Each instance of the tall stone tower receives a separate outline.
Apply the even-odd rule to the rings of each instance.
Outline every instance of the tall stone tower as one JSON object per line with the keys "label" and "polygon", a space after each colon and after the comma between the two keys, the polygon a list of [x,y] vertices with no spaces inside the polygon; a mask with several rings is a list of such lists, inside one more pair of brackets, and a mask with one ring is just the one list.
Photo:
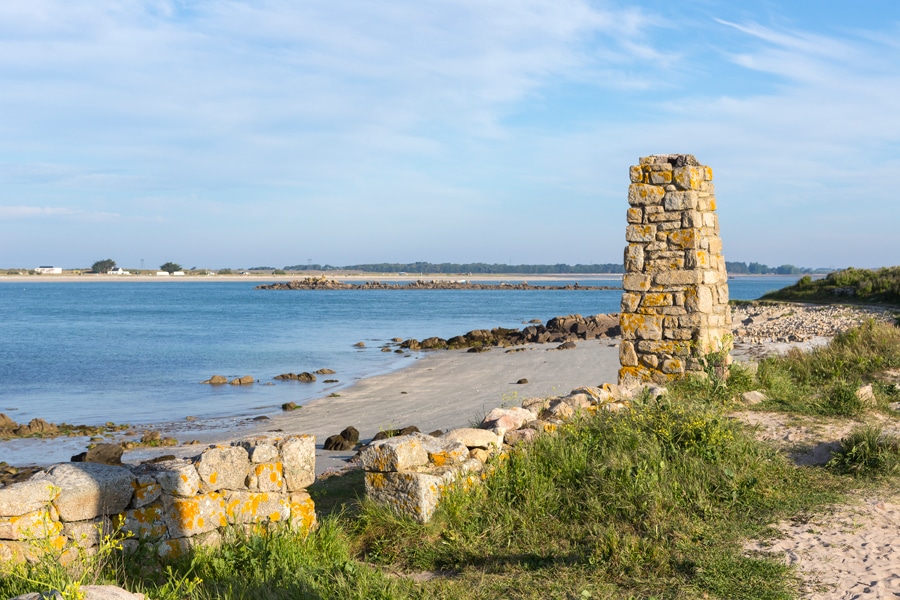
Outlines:
{"label": "tall stone tower", "polygon": [[704,371],[703,356],[724,350],[723,363],[730,364],[731,314],[728,304],[728,285],[717,216],[712,169],[699,164],[694,155],[670,154],[644,157],[630,169],[629,203],[624,260],[625,270],[620,317],[621,331],[619,383],[626,384],[649,381],[663,383],[682,377],[687,373]]}

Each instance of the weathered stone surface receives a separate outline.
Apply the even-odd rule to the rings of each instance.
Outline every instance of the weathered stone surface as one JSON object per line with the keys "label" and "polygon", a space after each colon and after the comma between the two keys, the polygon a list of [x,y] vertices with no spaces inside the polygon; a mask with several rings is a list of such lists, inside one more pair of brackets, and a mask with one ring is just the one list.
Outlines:
{"label": "weathered stone surface", "polygon": [[314,502],[309,494],[305,492],[296,492],[289,495],[290,517],[291,526],[296,529],[307,532],[311,531],[316,527],[317,521]]}
{"label": "weathered stone surface", "polygon": [[197,494],[200,489],[201,481],[194,464],[184,459],[176,459],[141,466],[142,469],[151,474],[162,487],[163,492],[176,496],[189,497]]}
{"label": "weathered stone surface", "polygon": [[202,491],[233,490],[243,489],[250,469],[250,464],[247,451],[239,446],[229,446],[227,447],[216,447],[205,450],[196,461],[195,466],[200,477]]}
{"label": "weathered stone surface", "polygon": [[165,509],[161,499],[155,502],[138,508],[128,510],[121,514],[123,531],[133,534],[136,538],[158,540],[164,538],[167,534],[167,522],[164,517]]}
{"label": "weathered stone surface", "polygon": [[265,521],[275,522],[286,521],[291,517],[291,509],[289,497],[287,494],[256,492],[233,491],[226,494],[225,507],[229,523],[235,524],[254,523]]}
{"label": "weathered stone surface", "polygon": [[480,427],[484,429],[496,429],[506,431],[519,428],[525,423],[536,418],[536,414],[528,409],[515,407],[509,408],[496,408],[490,411],[483,419]]}
{"label": "weathered stone surface", "polygon": [[760,403],[766,400],[767,396],[763,392],[759,391],[748,391],[741,394],[741,399],[744,404],[749,405],[755,405]]}
{"label": "weathered stone surface", "polygon": [[289,436],[281,442],[279,449],[282,457],[283,469],[283,475],[287,491],[291,492],[304,490],[315,481],[315,436],[309,435]]}
{"label": "weathered stone surface", "polygon": [[272,462],[268,463],[259,463],[252,466],[250,473],[247,479],[247,488],[252,491],[267,492],[280,492],[284,489],[283,466],[282,462]]}
{"label": "weathered stone surface", "polygon": [[490,450],[499,450],[502,446],[502,437],[488,430],[471,428],[457,428],[449,431],[443,434],[442,439],[450,440],[459,442],[470,449],[475,448],[482,448]]}
{"label": "weathered stone surface", "polygon": [[164,518],[170,538],[190,537],[228,525],[224,494],[217,492],[211,492],[188,498],[163,495]]}
{"label": "weathered stone surface", "polygon": [[15,483],[0,489],[0,517],[14,517],[37,511],[48,507],[53,500],[59,495],[59,489],[52,481],[31,479],[23,482]]}
{"label": "weathered stone surface", "polygon": [[365,477],[366,494],[374,501],[389,506],[397,512],[423,523],[427,522],[434,513],[444,489],[456,479],[456,471],[447,469],[435,474],[412,472],[366,472]]}
{"label": "weathered stone surface", "polygon": [[131,508],[139,508],[155,501],[159,498],[162,492],[162,487],[156,479],[151,474],[144,472],[139,472],[135,474],[135,478],[132,483],[133,491],[132,500],[129,506]]}
{"label": "weathered stone surface", "polygon": [[872,384],[868,384],[859,388],[855,391],[855,395],[862,405],[869,408],[876,407],[877,401]]}
{"label": "weathered stone surface", "polygon": [[125,509],[131,500],[133,475],[129,469],[96,463],[64,463],[52,466],[46,472],[37,474],[32,480],[49,481],[60,489],[59,496],[52,502],[59,514],[63,521],[82,521],[106,514],[118,513]]}
{"label": "weathered stone surface", "polygon": [[428,453],[425,446],[425,438],[432,438],[419,433],[374,441],[360,451],[360,464],[366,471],[379,472],[390,472],[407,470],[426,465],[428,461]]}
{"label": "weathered stone surface", "polygon": [[56,512],[48,507],[19,516],[4,518],[0,518],[0,539],[7,540],[29,540],[45,538],[57,535],[62,531],[62,525],[56,517]]}
{"label": "weathered stone surface", "polygon": [[276,462],[279,458],[279,452],[276,444],[280,439],[265,436],[253,436],[232,442],[232,445],[241,447],[247,452],[250,462],[255,464],[259,463]]}
{"label": "weathered stone surface", "polygon": [[[82,595],[83,600],[145,600],[145,595],[138,593],[132,593],[118,587],[106,585],[84,585],[79,588]],[[58,592],[52,591],[23,594],[10,600],[63,600],[63,596]]]}
{"label": "weathered stone surface", "polygon": [[520,429],[508,431],[504,434],[504,443],[514,447],[522,443],[526,443],[532,441],[537,436],[538,432],[536,430],[528,428],[530,429]]}
{"label": "weathered stone surface", "polygon": [[98,546],[103,536],[111,535],[114,530],[113,524],[109,517],[103,516],[87,521],[76,522],[63,524],[62,534],[74,543],[82,548],[89,548]]}

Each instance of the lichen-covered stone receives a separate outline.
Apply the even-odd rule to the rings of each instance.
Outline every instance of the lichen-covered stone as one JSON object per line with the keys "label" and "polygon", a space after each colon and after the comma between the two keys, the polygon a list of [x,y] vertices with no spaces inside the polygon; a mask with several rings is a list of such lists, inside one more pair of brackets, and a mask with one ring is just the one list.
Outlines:
{"label": "lichen-covered stone", "polygon": [[193,463],[183,459],[176,459],[142,466],[146,473],[150,473],[162,487],[163,492],[176,496],[185,497],[194,496],[200,490],[201,480]]}
{"label": "lichen-covered stone", "polygon": [[250,470],[250,464],[247,452],[243,447],[236,446],[210,448],[203,452],[197,460],[195,465],[201,480],[201,491],[236,490],[244,489],[247,476]]}
{"label": "lichen-covered stone", "polygon": [[247,488],[252,491],[269,492],[280,492],[284,489],[283,466],[282,462],[269,462],[263,463],[253,464],[249,475],[247,479]]}
{"label": "lichen-covered stone", "polygon": [[538,417],[536,414],[530,410],[518,407],[502,408],[498,408],[492,409],[482,420],[480,427],[484,429],[502,429],[504,432],[520,428],[525,423]]}
{"label": "lichen-covered stone", "polygon": [[433,514],[445,488],[452,483],[457,473],[451,469],[447,469],[437,474],[412,472],[367,472],[365,476],[366,495],[377,503],[387,505],[398,513],[412,518],[422,523],[427,522]]}
{"label": "lichen-covered stone", "polygon": [[252,492],[234,491],[227,494],[225,501],[225,508],[229,523],[235,524],[256,523],[265,521],[274,522],[287,521],[291,515],[291,507],[288,495],[277,493]]}
{"label": "lichen-covered stone", "polygon": [[120,515],[121,519],[122,530],[130,533],[139,539],[161,539],[166,537],[168,531],[163,501],[159,500],[154,503],[126,511]]}
{"label": "lichen-covered stone", "polygon": [[244,448],[248,454],[251,463],[255,464],[262,463],[278,462],[280,457],[277,445],[281,440],[281,438],[274,438],[267,435],[250,437],[235,441],[232,445]]}
{"label": "lichen-covered stone", "polygon": [[315,481],[315,436],[309,435],[289,436],[279,444],[279,449],[282,459],[284,480],[287,491],[291,492],[304,490]]}
{"label": "lichen-covered stone", "polygon": [[44,473],[40,473],[31,480],[52,482],[60,490],[59,495],[54,499],[53,504],[63,521],[83,521],[105,514],[119,513],[126,508],[131,500],[133,475],[127,468],[96,463],[83,463],[63,463],[52,466]]}
{"label": "lichen-covered stone", "polygon": [[51,508],[44,508],[36,511],[17,516],[0,518],[0,539],[7,540],[30,540],[46,538],[57,535],[62,531],[62,525]]}
{"label": "lichen-covered stone", "polygon": [[228,525],[224,494],[217,492],[210,492],[189,498],[185,498],[163,495],[163,503],[165,511],[164,518],[170,538],[189,537],[204,533]]}
{"label": "lichen-covered stone", "polygon": [[103,537],[113,534],[114,527],[111,519],[107,515],[90,520],[63,524],[62,533],[73,543],[82,548],[91,548],[99,545]]}
{"label": "lichen-covered stone", "polygon": [[147,505],[157,500],[160,496],[162,492],[162,485],[149,473],[144,472],[135,475],[134,481],[132,482],[133,492],[132,500],[130,504],[130,508],[139,508]]}
{"label": "lichen-covered stone", "polygon": [[392,472],[406,470],[426,465],[428,461],[428,453],[424,444],[424,434],[413,433],[409,435],[401,436],[375,441],[363,448],[359,455],[360,463],[364,470],[376,472]]}

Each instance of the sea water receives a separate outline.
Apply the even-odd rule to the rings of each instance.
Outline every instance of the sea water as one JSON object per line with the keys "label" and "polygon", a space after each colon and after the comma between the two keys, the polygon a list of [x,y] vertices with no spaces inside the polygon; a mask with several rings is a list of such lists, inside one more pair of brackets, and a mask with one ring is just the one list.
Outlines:
{"label": "sea water", "polygon": [[[75,424],[174,422],[191,417],[251,417],[279,411],[283,402],[303,403],[337,391],[359,379],[408,366],[421,354],[380,351],[393,338],[453,337],[474,329],[501,327],[519,328],[532,319],[546,320],[558,315],[618,312],[621,290],[369,290],[279,291],[255,290],[255,282],[176,281],[59,282],[32,280],[0,283],[0,410],[19,423],[36,417]],[[729,280],[731,298],[752,299],[795,282],[796,277],[748,277]],[[314,370],[332,368],[336,375],[318,376],[317,382],[274,381],[276,374]],[[235,378],[251,374],[259,383],[243,386],[199,384],[214,374]],[[619,285],[617,278],[577,278],[582,285]]]}

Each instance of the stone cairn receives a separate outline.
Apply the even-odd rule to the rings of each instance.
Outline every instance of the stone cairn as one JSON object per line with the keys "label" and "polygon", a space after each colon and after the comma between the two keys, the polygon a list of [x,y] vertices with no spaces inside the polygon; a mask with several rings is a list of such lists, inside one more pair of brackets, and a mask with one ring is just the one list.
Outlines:
{"label": "stone cairn", "polygon": [[314,503],[305,489],[315,481],[315,436],[300,435],[283,437],[257,436],[235,441],[229,446],[211,446],[198,456],[132,466],[115,466],[90,462],[56,464],[34,475],[31,479],[0,488],[0,561],[34,560],[40,551],[57,552],[62,563],[78,555],[76,545],[91,552],[117,526],[134,536],[125,540],[125,549],[137,548],[139,541],[155,545],[161,558],[179,555],[198,544],[216,545],[231,526],[248,530],[267,523],[283,523],[306,532],[316,524]]}
{"label": "stone cairn", "polygon": [[644,157],[630,169],[626,238],[628,243],[624,255],[625,270],[620,318],[621,334],[619,383],[626,385],[646,381],[662,384],[690,373],[704,373],[704,356],[724,350],[722,365],[730,362],[731,313],[728,304],[727,276],[719,231],[711,168],[700,165],[693,155],[670,154]]}

